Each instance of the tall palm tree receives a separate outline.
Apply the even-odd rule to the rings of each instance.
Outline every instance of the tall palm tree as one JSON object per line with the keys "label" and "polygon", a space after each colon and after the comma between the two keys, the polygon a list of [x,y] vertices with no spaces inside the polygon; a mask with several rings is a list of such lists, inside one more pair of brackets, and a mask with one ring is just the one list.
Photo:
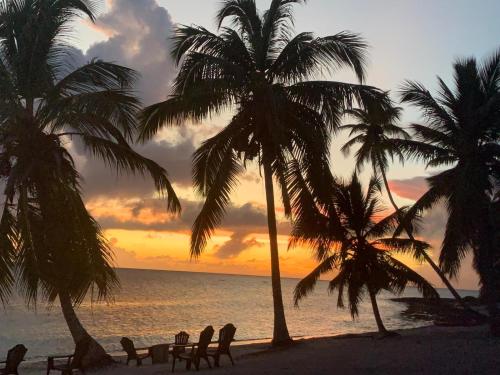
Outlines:
{"label": "tall palm tree", "polygon": [[[268,10],[261,14],[257,9],[254,0],[224,0],[217,15],[219,33],[215,34],[200,26],[180,26],[176,31],[172,55],[180,66],[171,94],[166,101],[148,107],[142,114],[142,140],[153,136],[165,124],[179,124],[186,120],[199,121],[223,112],[233,110],[234,116],[220,133],[205,141],[195,154],[193,171],[195,188],[205,199],[205,203],[193,226],[191,242],[191,256],[199,257],[212,233],[220,223],[230,199],[230,194],[247,162],[255,159],[264,172],[271,259],[272,285],[274,308],[274,324],[273,343],[277,345],[291,342],[286,324],[281,291],[273,178],[278,182],[286,214],[291,215],[288,194],[284,180],[289,160],[298,159],[311,171],[328,170],[328,150],[331,130],[337,127],[343,111],[357,101],[363,104],[380,100],[383,94],[374,88],[362,85],[309,79],[322,72],[332,72],[341,67],[351,68],[362,82],[364,75],[364,59],[366,44],[358,35],[347,32],[320,38],[306,32],[293,36],[292,6],[303,0],[272,0]],[[223,26],[228,20],[231,27]]]}
{"label": "tall palm tree", "polygon": [[[302,298],[312,291],[321,275],[333,271],[337,271],[335,277],[330,281],[328,289],[330,293],[338,291],[338,307],[344,308],[344,293],[347,293],[349,309],[353,318],[358,315],[358,308],[365,293],[369,295],[378,329],[381,334],[387,333],[378,308],[376,297],[383,289],[396,294],[401,294],[408,284],[416,286],[426,297],[438,298],[438,294],[426,280],[410,268],[393,257],[392,253],[412,253],[417,259],[422,260],[422,254],[430,247],[427,243],[413,239],[393,238],[392,234],[399,222],[399,215],[405,210],[399,209],[392,214],[377,221],[378,214],[384,210],[379,194],[380,186],[378,179],[372,178],[365,194],[356,173],[349,182],[334,185],[330,203],[326,210],[319,207],[297,218],[292,234],[291,244],[304,243],[314,248],[319,264],[312,272],[299,282],[295,289],[294,297],[296,306]],[[305,200],[312,199],[312,196],[302,193]]]}
{"label": "tall palm tree", "polygon": [[479,274],[483,294],[488,302],[491,316],[497,316],[495,285],[494,258],[496,253],[494,224],[489,213],[491,198],[500,187],[500,49],[490,57],[480,64],[473,58],[458,60],[453,64],[455,88],[448,87],[442,79],[438,77],[439,88],[437,97],[433,96],[423,85],[415,82],[407,82],[402,89],[402,101],[416,106],[425,117],[426,123],[411,125],[416,139],[401,141],[400,146],[404,148],[408,155],[427,162],[427,167],[441,167],[440,172],[428,179],[430,188],[415,204],[408,214],[409,219],[414,214],[430,208],[444,198],[448,211],[448,218],[440,255],[441,268],[452,276],[456,276],[462,261],[467,253],[472,250],[475,268]]}
{"label": "tall palm tree", "polygon": [[112,266],[112,253],[98,225],[85,208],[79,189],[80,178],[67,147],[70,137],[82,143],[92,156],[102,159],[120,172],[148,173],[152,176],[159,191],[168,197],[168,208],[173,211],[179,210],[179,203],[162,167],[136,153],[129,145],[136,130],[135,117],[140,104],[132,90],[136,74],[128,68],[96,59],[73,70],[66,40],[69,24],[78,16],[86,16],[94,21],[95,2],[79,0],[13,0],[0,3],[0,177],[4,187],[5,200],[0,221],[0,299],[6,304],[15,282],[30,307],[40,300],[53,303],[58,299],[71,334],[75,342],[83,338],[91,339],[91,349],[85,360],[87,365],[96,364],[107,358],[103,348],[92,338],[79,321],[74,308],[83,301],[89,289],[97,300],[109,299],[118,281]]}
{"label": "tall palm tree", "polygon": [[[341,149],[344,154],[348,155],[355,144],[361,144],[355,155],[356,163],[356,169],[360,171],[365,163],[371,163],[375,175],[381,175],[389,200],[395,211],[400,210],[394,199],[388,183],[386,172],[389,165],[389,161],[393,161],[396,156],[402,164],[405,161],[404,154],[400,148],[398,139],[410,139],[409,134],[396,123],[400,118],[402,109],[398,107],[391,107],[386,110],[381,110],[376,108],[368,109],[355,109],[346,111],[357,123],[342,126],[341,129],[350,130],[350,136],[352,137]],[[469,309],[443,272],[428,254],[424,252],[423,256],[427,262],[439,276],[455,298],[464,308]],[[414,239],[413,233],[409,226],[404,228],[410,239]]]}

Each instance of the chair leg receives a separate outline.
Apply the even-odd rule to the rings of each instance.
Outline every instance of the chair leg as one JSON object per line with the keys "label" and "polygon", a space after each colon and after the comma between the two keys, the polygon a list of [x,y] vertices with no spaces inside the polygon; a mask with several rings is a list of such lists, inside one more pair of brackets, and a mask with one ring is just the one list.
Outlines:
{"label": "chair leg", "polygon": [[173,356],[172,371],[173,372],[174,372],[175,366],[176,358],[177,357]]}
{"label": "chair leg", "polygon": [[234,362],[231,354],[228,350],[228,353],[227,353],[233,366],[234,366]]}
{"label": "chair leg", "polygon": [[142,364],[142,359],[138,358],[136,360],[136,366],[141,366]]}
{"label": "chair leg", "polygon": [[209,368],[211,369],[212,367],[210,362],[208,356],[205,356],[204,358],[207,363]]}
{"label": "chair leg", "polygon": [[191,359],[187,359],[186,362],[186,369],[189,370],[191,369],[192,360]]}
{"label": "chair leg", "polygon": [[218,353],[214,355],[214,366],[216,367],[220,367],[220,356]]}
{"label": "chair leg", "polygon": [[200,361],[200,357],[199,357],[195,359],[195,367],[197,371],[199,371]]}

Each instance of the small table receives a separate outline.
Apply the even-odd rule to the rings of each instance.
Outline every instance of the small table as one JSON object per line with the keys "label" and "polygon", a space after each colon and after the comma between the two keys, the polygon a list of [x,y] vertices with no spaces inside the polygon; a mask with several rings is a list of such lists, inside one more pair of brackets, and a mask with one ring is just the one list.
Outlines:
{"label": "small table", "polygon": [[153,365],[154,364],[168,363],[169,352],[170,344],[158,344],[150,347],[149,352],[150,350]]}

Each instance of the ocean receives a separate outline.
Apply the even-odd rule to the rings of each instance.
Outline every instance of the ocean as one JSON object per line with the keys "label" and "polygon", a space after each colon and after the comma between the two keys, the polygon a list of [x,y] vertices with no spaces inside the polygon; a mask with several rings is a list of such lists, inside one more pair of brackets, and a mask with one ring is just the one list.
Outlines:
{"label": "ocean", "polygon": [[[165,342],[172,342],[174,334],[182,330],[188,331],[196,341],[200,331],[207,325],[212,325],[216,331],[225,324],[231,322],[237,327],[236,340],[263,340],[271,338],[273,326],[271,283],[270,277],[244,276],[185,272],[119,269],[118,273],[121,283],[121,289],[117,291],[112,304],[93,304],[86,302],[77,309],[77,314],[88,331],[110,352],[118,352],[121,348],[119,342],[121,337],[128,336],[140,347]],[[72,352],[74,346],[58,304],[51,307],[38,304],[37,311],[27,310],[21,298],[14,298],[9,305],[0,310],[0,358],[4,357],[8,349],[21,342],[28,348],[27,359],[31,362],[45,360],[47,355]],[[299,308],[294,307],[292,298],[297,279],[283,279],[282,283],[288,328],[292,336],[324,336],[377,330],[368,297],[361,306],[359,317],[353,321],[348,310],[336,309],[336,295],[327,294],[327,281],[319,281],[314,293],[304,299]],[[428,324],[428,322],[410,320],[400,316],[406,305],[390,301],[392,295],[382,293],[378,298],[381,314],[387,329],[411,328]],[[403,296],[418,296],[418,292],[410,287]],[[478,295],[473,291],[462,291],[463,295]],[[440,289],[442,297],[449,297],[447,290]]]}

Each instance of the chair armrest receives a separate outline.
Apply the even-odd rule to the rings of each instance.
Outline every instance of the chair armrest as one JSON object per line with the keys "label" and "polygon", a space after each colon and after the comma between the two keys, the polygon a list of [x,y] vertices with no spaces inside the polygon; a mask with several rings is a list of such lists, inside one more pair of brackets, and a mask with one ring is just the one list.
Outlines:
{"label": "chair armrest", "polygon": [[54,360],[59,359],[67,359],[67,364],[69,365],[71,361],[71,357],[72,359],[74,356],[74,354],[70,354],[72,355],[59,355],[49,356],[48,359],[48,367],[50,367],[54,366]]}
{"label": "chair armrest", "polygon": [[48,356],[48,359],[57,359],[70,358],[74,356],[74,354],[70,354],[72,355],[60,355]]}
{"label": "chair armrest", "polygon": [[136,351],[143,351],[148,350],[149,352],[150,348],[151,347],[144,347],[140,348],[135,348]]}

